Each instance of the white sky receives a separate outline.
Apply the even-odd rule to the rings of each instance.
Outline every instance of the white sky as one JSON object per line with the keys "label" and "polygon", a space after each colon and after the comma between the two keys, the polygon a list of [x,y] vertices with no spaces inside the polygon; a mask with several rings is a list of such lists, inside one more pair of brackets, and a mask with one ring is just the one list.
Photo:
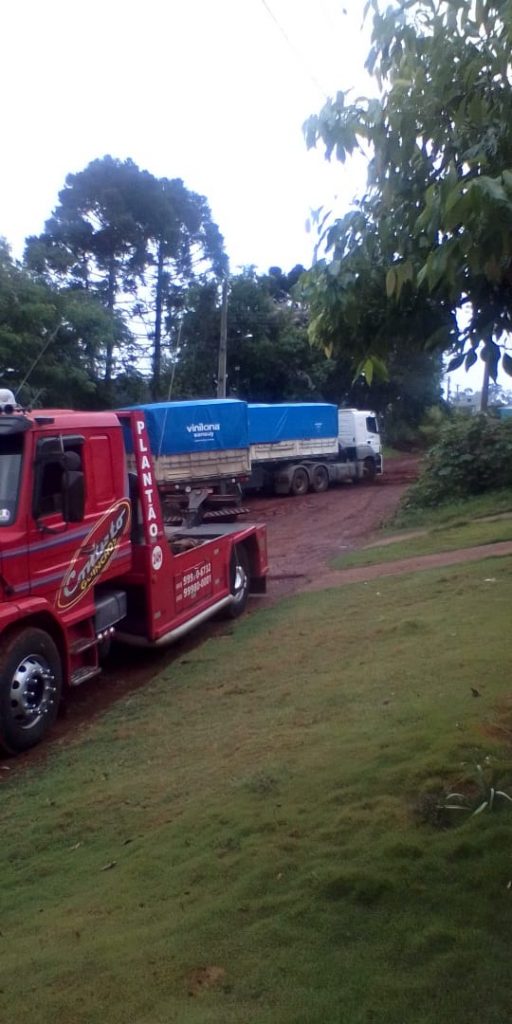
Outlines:
{"label": "white sky", "polygon": [[[288,269],[298,262],[310,263],[313,240],[304,230],[309,209],[319,206],[345,208],[356,190],[364,184],[364,172],[327,164],[321,151],[308,153],[302,135],[302,122],[321,107],[325,94],[356,86],[358,93],[369,89],[363,67],[369,35],[361,32],[363,0],[232,0],[3,0],[0,13],[2,134],[8,142],[0,168],[0,231],[20,256],[26,235],[41,232],[68,172],[80,170],[90,161],[107,153],[120,158],[129,157],[158,176],[182,177],[186,186],[206,196],[225,240],[232,267],[253,263],[264,270],[274,263]],[[267,7],[288,37],[287,42]]]}
{"label": "white sky", "polygon": [[[158,176],[181,177],[187,187],[206,196],[224,238],[232,269],[253,263],[262,271],[275,264],[287,270],[297,263],[310,264],[315,238],[304,230],[309,211],[320,206],[342,212],[365,183],[364,161],[355,158],[348,166],[326,162],[321,148],[308,153],[302,134],[303,120],[320,109],[325,96],[352,87],[357,95],[375,91],[363,68],[369,45],[369,28],[361,29],[364,0],[56,0],[4,0],[0,7],[0,81],[4,151],[0,166],[0,232],[11,245],[15,256],[21,256],[26,235],[39,233],[53,209],[67,173],[83,169],[88,162],[107,153],[122,159],[129,157]],[[457,372],[453,379],[463,386],[479,387],[479,376]]]}

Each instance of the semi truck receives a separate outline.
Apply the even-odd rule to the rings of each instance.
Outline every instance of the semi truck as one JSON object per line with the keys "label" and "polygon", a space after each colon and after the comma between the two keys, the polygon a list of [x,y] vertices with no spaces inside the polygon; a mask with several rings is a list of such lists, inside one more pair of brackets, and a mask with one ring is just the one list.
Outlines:
{"label": "semi truck", "polygon": [[281,495],[302,495],[308,491],[323,492],[332,484],[349,480],[355,483],[363,479],[373,480],[383,472],[382,448],[376,414],[368,410],[340,409],[330,403],[290,403],[286,404],[248,404],[248,416],[251,474],[247,487],[255,489],[268,488]]}
{"label": "semi truck", "polygon": [[[65,688],[79,686],[98,673],[111,639],[149,649],[170,643],[219,612],[235,617],[243,611],[250,591],[263,593],[266,584],[267,562],[265,526],[257,525],[238,526],[214,523],[171,528],[162,517],[157,472],[145,413],[140,410],[92,412],[53,409],[30,411],[17,406],[12,393],[0,391],[0,746],[10,754],[26,750],[41,741],[54,724]],[[165,457],[165,440],[157,457]]]}
{"label": "semi truck", "polygon": [[303,403],[247,404],[243,401],[222,399],[148,404],[134,407],[145,415],[154,459],[155,472],[166,512],[172,518],[178,515],[188,526],[210,517],[232,515],[244,491],[268,489],[279,495],[301,495],[310,490],[321,493],[334,483],[375,479],[383,470],[381,442],[376,414],[368,410],[340,409],[329,403]]}

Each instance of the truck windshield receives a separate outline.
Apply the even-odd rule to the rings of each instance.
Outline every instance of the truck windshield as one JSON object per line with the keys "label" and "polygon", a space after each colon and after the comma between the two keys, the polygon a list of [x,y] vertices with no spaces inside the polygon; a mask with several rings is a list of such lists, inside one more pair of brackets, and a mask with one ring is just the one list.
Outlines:
{"label": "truck windshield", "polygon": [[23,441],[23,436],[17,435],[0,437],[0,527],[7,526],[14,521],[17,509],[21,472]]}

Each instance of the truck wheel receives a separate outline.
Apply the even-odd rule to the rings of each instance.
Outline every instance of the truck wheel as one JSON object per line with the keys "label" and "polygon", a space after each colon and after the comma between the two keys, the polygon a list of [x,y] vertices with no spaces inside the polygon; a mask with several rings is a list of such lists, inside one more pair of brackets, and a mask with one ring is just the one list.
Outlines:
{"label": "truck wheel", "polygon": [[309,489],[309,477],[307,471],[302,467],[298,467],[293,474],[290,486],[290,493],[294,496],[298,496],[305,495]]}
{"label": "truck wheel", "polygon": [[329,488],[329,477],[327,467],[320,465],[314,468],[311,482],[313,491],[316,493],[323,493]]}
{"label": "truck wheel", "polygon": [[226,617],[234,619],[241,615],[245,609],[249,595],[250,577],[250,569],[248,556],[246,550],[243,546],[238,546],[233,549],[230,566],[230,587],[233,600],[225,611]]}
{"label": "truck wheel", "polygon": [[363,480],[370,482],[375,481],[376,473],[376,468],[374,459],[370,458],[365,458],[363,465]]}
{"label": "truck wheel", "polygon": [[55,722],[62,690],[62,670],[60,656],[54,641],[46,632],[37,628],[25,628],[12,635],[0,657],[0,745],[9,753],[17,753],[28,749],[40,742]]}

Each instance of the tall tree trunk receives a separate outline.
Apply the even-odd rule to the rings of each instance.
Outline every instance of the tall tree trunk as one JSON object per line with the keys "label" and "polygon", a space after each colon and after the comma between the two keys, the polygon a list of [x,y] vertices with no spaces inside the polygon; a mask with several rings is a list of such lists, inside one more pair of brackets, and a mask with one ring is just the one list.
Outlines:
{"label": "tall tree trunk", "polygon": [[[115,258],[112,254],[109,265],[107,295],[107,307],[112,318],[114,314],[116,290],[116,269]],[[109,390],[112,378],[114,344],[113,339],[109,339],[106,344],[105,382]]]}
{"label": "tall tree trunk", "polygon": [[481,394],[480,407],[480,412],[486,412],[488,408],[489,386],[490,379],[489,366],[488,362],[485,362],[484,366],[484,370]]}
{"label": "tall tree trunk", "polygon": [[152,396],[155,401],[160,397],[161,367],[162,320],[163,308],[164,261],[163,244],[159,242],[157,257],[157,268],[155,302],[155,312],[153,354]]}

